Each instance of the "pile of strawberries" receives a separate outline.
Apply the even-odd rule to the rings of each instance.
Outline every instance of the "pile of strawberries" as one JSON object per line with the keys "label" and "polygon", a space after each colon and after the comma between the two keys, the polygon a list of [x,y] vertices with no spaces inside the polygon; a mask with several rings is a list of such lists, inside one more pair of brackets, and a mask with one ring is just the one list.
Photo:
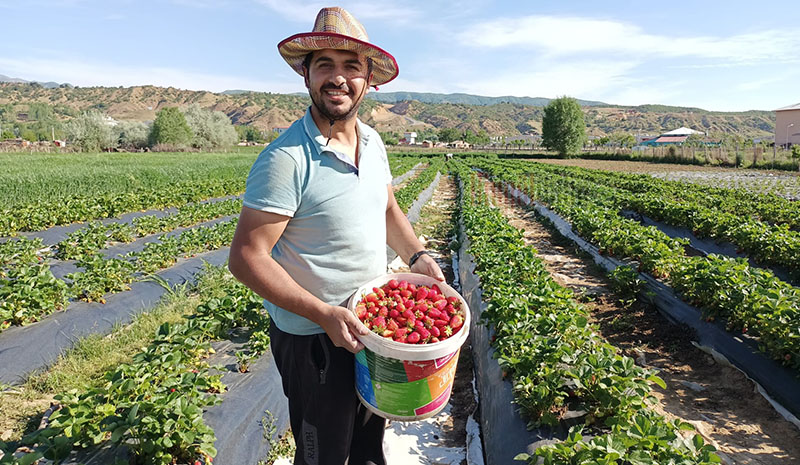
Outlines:
{"label": "pile of strawberries", "polygon": [[459,331],[464,322],[464,311],[458,298],[444,296],[436,284],[429,287],[423,285],[417,286],[404,280],[391,279],[380,288],[374,287],[373,292],[366,294],[356,306],[356,313],[359,319],[372,331],[381,336],[398,342],[412,344],[425,344],[443,341]]}

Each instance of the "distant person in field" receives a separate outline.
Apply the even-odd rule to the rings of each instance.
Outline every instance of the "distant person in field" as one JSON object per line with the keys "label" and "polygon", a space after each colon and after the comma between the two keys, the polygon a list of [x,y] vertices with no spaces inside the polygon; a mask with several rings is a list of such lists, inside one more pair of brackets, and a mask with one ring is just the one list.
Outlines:
{"label": "distant person in field", "polygon": [[384,464],[383,443],[385,420],[367,411],[356,398],[354,378],[354,354],[364,348],[355,336],[369,331],[345,306],[348,298],[360,285],[386,273],[386,243],[411,265],[411,270],[444,280],[440,267],[424,250],[393,194],[386,150],[377,132],[357,119],[358,110],[369,86],[383,85],[398,76],[397,62],[390,54],[370,43],[364,27],[343,8],[323,8],[317,16],[312,32],[293,35],[278,44],[279,53],[304,80],[312,102],[305,115],[260,153],[249,174],[238,226],[231,246],[229,267],[234,276],[263,297],[271,319],[271,347],[289,403],[290,421],[297,446],[294,464],[334,464],[339,465]]}

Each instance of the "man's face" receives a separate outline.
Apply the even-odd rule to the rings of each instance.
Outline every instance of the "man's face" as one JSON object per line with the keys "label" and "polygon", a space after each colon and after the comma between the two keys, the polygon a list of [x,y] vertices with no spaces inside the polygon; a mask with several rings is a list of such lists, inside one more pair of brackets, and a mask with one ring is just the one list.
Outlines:
{"label": "man's face", "polygon": [[318,109],[326,118],[335,120],[348,119],[355,114],[368,84],[367,67],[366,58],[350,51],[324,49],[313,53],[310,63],[309,68],[305,70],[305,81],[311,97]]}

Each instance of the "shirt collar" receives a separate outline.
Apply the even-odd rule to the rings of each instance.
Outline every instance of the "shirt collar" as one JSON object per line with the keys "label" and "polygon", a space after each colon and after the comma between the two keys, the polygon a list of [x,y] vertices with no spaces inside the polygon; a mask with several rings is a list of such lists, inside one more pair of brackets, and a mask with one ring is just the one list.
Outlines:
{"label": "shirt collar", "polygon": [[[325,145],[328,137],[322,135],[311,114],[311,107],[308,108],[303,118],[303,123],[307,136],[312,140],[320,154],[327,152],[342,161],[356,169],[349,157],[342,153]],[[356,124],[358,125],[359,143],[358,153],[360,157],[363,157],[366,148],[369,142],[369,133],[366,129],[369,127],[356,118]]]}

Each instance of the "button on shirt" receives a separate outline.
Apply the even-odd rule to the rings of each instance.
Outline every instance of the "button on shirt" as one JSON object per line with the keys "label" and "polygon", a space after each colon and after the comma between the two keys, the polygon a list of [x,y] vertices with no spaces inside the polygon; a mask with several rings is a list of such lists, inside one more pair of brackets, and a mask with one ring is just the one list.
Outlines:
{"label": "button on shirt", "polygon": [[[308,109],[303,117],[295,123],[260,153],[248,176],[243,203],[246,207],[291,217],[283,233],[272,250],[272,256],[299,285],[324,302],[339,306],[362,284],[386,272],[386,225],[385,216],[388,199],[387,186],[392,180],[384,145],[378,134],[370,127],[358,121],[358,167],[344,154],[325,146],[327,139],[321,134]],[[283,331],[298,335],[307,335],[325,332],[316,323],[264,300],[264,305],[277,327]]]}

